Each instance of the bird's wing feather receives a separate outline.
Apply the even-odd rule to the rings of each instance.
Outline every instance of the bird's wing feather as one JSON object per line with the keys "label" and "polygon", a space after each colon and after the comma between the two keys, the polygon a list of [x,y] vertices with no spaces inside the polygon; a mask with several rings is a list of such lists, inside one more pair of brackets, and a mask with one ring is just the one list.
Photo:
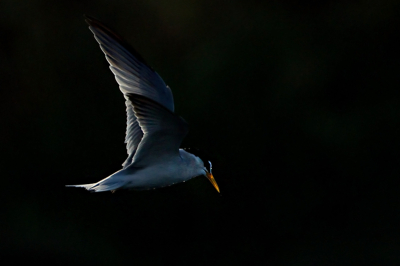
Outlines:
{"label": "bird's wing feather", "polygon": [[143,136],[143,133],[139,125],[135,115],[134,116],[133,106],[127,96],[126,98],[126,103],[125,101],[126,106],[127,118],[127,126],[125,140],[126,145],[127,143],[126,149],[127,147],[128,156],[127,158],[122,165],[124,169],[131,164],[132,160],[132,159],[139,144]]}
{"label": "bird's wing feather", "polygon": [[125,142],[127,143],[127,149],[128,157],[123,164],[124,169],[131,163],[139,144],[143,137],[143,133],[134,114],[132,103],[127,96],[129,94],[137,94],[151,99],[172,112],[174,111],[174,105],[172,93],[170,89],[164,82],[160,76],[150,67],[146,63],[142,57],[124,40],[118,35],[96,19],[87,16],[86,21],[89,25],[89,28],[93,33],[96,40],[99,44],[101,49],[104,53],[119,86],[126,99],[127,121],[127,126]]}
{"label": "bird's wing feather", "polygon": [[133,158],[132,167],[141,167],[160,162],[179,154],[179,148],[183,139],[188,132],[188,125],[183,119],[156,102],[140,95],[130,94],[127,96],[132,103],[134,112],[140,126],[144,134],[143,137]]}

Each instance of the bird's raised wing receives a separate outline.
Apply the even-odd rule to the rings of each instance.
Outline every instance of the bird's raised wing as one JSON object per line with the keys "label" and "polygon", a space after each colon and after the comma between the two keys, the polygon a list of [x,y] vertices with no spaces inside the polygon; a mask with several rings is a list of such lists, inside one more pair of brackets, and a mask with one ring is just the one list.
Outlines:
{"label": "bird's raised wing", "polygon": [[128,94],[128,98],[132,103],[134,112],[140,126],[144,134],[143,137],[133,158],[133,162],[132,166],[137,167],[147,166],[166,159],[179,154],[179,148],[183,139],[188,132],[188,127],[186,122],[180,117],[156,102],[140,95],[132,94]]}
{"label": "bird's raised wing", "polygon": [[86,21],[89,25],[89,29],[93,32],[94,36],[110,65],[110,69],[114,74],[120,89],[124,95],[126,100],[127,120],[127,126],[125,142],[127,143],[127,149],[128,157],[123,164],[124,169],[131,163],[140,142],[143,136],[143,133],[134,114],[132,104],[126,95],[131,94],[141,95],[150,99],[156,102],[172,112],[174,111],[174,105],[172,93],[170,89],[164,82],[160,76],[150,67],[146,63],[142,57],[123,39],[118,35],[96,19],[90,17],[86,17]]}

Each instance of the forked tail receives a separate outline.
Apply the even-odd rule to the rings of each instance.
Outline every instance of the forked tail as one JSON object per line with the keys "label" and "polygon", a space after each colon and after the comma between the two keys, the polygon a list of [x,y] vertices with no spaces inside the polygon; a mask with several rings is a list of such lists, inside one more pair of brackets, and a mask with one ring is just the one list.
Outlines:
{"label": "forked tail", "polygon": [[66,187],[73,187],[84,188],[89,191],[93,192],[97,192],[112,191],[121,188],[124,184],[120,182],[106,182],[102,183],[101,181],[97,183],[88,184],[76,185],[66,185]]}
{"label": "forked tail", "polygon": [[87,189],[85,190],[90,190],[92,187],[96,185],[96,183],[93,183],[91,184],[74,185],[66,185],[66,187],[79,187]]}

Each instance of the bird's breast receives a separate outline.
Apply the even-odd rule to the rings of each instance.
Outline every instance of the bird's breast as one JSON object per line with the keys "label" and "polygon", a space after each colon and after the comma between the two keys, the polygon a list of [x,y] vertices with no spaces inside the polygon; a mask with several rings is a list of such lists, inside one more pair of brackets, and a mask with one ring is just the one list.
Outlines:
{"label": "bird's breast", "polygon": [[125,178],[128,181],[125,187],[135,189],[149,189],[163,187],[168,186],[188,180],[192,178],[190,172],[186,163],[185,163],[178,157],[179,159],[152,165],[145,167],[135,169],[133,164],[130,168],[129,174],[127,171]]}

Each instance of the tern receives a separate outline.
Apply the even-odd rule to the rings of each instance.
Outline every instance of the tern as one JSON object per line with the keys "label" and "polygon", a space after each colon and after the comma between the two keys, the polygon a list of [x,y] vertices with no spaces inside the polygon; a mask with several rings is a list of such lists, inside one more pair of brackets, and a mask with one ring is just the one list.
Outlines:
{"label": "tern", "polygon": [[182,118],[174,113],[174,104],[172,92],[162,79],[126,41],[99,21],[91,17],[85,16],[88,25],[105,56],[113,73],[125,100],[127,116],[127,126],[125,140],[128,156],[123,164],[123,168],[97,183],[77,185],[67,185],[67,187],[81,187],[93,192],[115,191],[121,189],[146,190],[169,186],[178,183],[183,182],[198,176],[205,176],[219,193],[220,191],[212,173],[212,164],[191,150],[180,149],[181,142],[188,132],[188,125]]}

